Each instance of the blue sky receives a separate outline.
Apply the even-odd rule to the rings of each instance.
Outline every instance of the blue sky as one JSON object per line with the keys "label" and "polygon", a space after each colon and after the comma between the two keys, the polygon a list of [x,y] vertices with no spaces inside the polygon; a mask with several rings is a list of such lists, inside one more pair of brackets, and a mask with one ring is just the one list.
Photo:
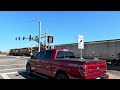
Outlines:
{"label": "blue sky", "polygon": [[36,22],[30,22],[33,20],[37,20],[42,22],[42,33],[43,33],[47,30],[50,35],[54,36],[54,43],[51,45],[70,43],[77,43],[78,37],[78,35],[84,35],[84,40],[85,42],[89,41],[104,40],[115,39],[119,39],[120,37],[120,12],[118,11],[0,11],[0,50],[3,51],[7,51],[12,48],[20,48],[25,47],[36,46],[37,44],[36,42],[27,40],[23,41],[24,40],[17,41],[16,42],[15,37],[20,37],[32,35],[33,36],[38,35],[38,23]]}

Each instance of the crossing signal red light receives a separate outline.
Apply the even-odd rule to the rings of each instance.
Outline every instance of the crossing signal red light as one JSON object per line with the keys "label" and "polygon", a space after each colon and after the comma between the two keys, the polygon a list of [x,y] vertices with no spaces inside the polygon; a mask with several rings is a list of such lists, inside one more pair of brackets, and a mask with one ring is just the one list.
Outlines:
{"label": "crossing signal red light", "polygon": [[48,44],[49,43],[53,43],[53,36],[48,36],[47,39]]}

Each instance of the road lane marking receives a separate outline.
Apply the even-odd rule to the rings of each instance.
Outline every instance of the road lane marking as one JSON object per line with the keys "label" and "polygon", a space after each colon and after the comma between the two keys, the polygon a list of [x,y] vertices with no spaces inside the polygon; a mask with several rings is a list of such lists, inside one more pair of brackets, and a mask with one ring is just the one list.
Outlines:
{"label": "road lane marking", "polygon": [[15,74],[19,72],[10,72],[8,73],[0,73],[0,74],[3,78],[4,79],[12,79],[8,77],[7,74]]}
{"label": "road lane marking", "polygon": [[5,74],[1,74],[1,75],[3,78],[4,79],[11,79]]}
{"label": "road lane marking", "polygon": [[11,64],[9,65],[0,65],[1,66],[9,66],[20,65],[26,65],[24,64]]}
{"label": "road lane marking", "polygon": [[8,69],[4,69],[0,70],[1,71],[6,71],[19,69],[25,69],[25,67],[23,68],[18,68]]}
{"label": "road lane marking", "polygon": [[0,75],[5,74],[14,74],[19,72],[9,72],[7,73],[0,73]]}
{"label": "road lane marking", "polygon": [[0,59],[0,61],[4,61],[8,60],[13,61],[18,61],[20,59]]}
{"label": "road lane marking", "polygon": [[[4,79],[12,79],[8,77],[7,74],[20,74],[17,72],[9,72],[7,73],[0,73],[0,74],[3,78]],[[26,71],[20,71],[20,73],[21,73]]]}

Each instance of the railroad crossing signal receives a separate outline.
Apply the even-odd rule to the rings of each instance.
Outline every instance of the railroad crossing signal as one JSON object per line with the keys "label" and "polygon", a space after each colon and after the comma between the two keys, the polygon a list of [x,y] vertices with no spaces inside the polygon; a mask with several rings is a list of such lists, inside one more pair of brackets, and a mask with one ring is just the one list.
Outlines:
{"label": "railroad crossing signal", "polygon": [[48,44],[49,43],[53,43],[53,36],[48,36],[47,39]]}

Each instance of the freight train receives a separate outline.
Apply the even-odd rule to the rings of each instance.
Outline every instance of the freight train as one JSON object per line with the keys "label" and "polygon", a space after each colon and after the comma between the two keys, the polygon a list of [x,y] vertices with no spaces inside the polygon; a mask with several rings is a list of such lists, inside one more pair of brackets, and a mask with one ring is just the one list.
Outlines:
{"label": "freight train", "polygon": [[[114,39],[112,40],[105,40],[97,41],[85,42],[84,45],[84,49],[82,50],[82,54],[83,58],[93,58],[104,59],[109,62],[113,64],[120,64],[120,39]],[[80,57],[80,49],[78,49],[78,43],[73,43],[71,44],[67,44],[55,45],[55,48],[61,48],[70,49],[74,51],[76,56],[79,57]]]}
{"label": "freight train", "polygon": [[[107,61],[112,63],[113,64],[120,64],[120,39],[114,39],[112,40],[104,40],[98,41],[84,42],[84,49],[82,51],[82,57],[85,58],[90,58],[90,59],[94,58],[103,59]],[[75,52],[76,57],[80,57],[80,49],[78,49],[78,43],[72,43],[70,44],[66,44],[54,45],[54,48],[67,49],[73,50],[73,52]],[[23,55],[30,56],[31,49],[29,48],[24,48],[20,49],[11,49],[9,53],[9,55]],[[33,47],[33,53],[37,52],[38,51],[38,47]],[[43,49],[42,47],[41,49]]]}
{"label": "freight train", "polygon": [[[31,48],[19,48],[20,49],[12,49],[9,51],[9,55],[18,56],[30,56],[31,51]],[[38,50],[38,48],[37,47],[33,47],[32,49],[35,50],[33,52]]]}
{"label": "freight train", "polygon": [[[30,55],[31,51],[31,47],[25,47],[27,48],[22,48],[14,49],[10,49],[9,54],[9,55],[16,56],[32,56]],[[38,51],[38,47],[32,47],[32,53],[35,55]],[[41,50],[45,49],[45,47],[43,46],[41,46]]]}

